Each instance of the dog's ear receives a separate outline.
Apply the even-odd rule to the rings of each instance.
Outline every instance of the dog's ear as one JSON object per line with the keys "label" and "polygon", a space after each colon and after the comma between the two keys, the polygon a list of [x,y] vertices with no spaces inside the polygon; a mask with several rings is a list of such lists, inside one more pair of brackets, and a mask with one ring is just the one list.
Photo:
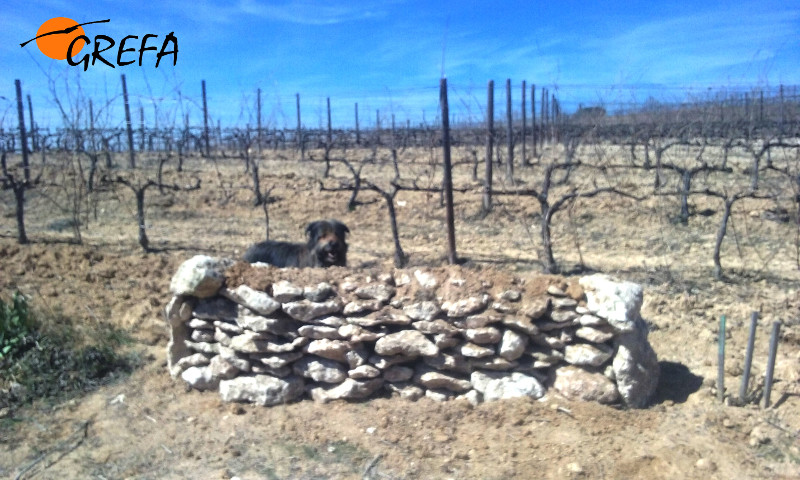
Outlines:
{"label": "dog's ear", "polygon": [[337,231],[337,232],[346,233],[350,233],[349,229],[346,225],[341,222],[337,220],[332,220],[331,222],[334,226]]}
{"label": "dog's ear", "polygon": [[315,221],[310,223],[309,223],[305,230],[306,236],[312,239],[314,238],[319,229],[320,222],[319,221]]}

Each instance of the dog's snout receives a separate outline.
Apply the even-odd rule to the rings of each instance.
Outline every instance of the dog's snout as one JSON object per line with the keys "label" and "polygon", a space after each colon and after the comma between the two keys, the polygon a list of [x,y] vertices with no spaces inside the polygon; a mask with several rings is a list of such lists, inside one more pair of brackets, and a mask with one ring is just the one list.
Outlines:
{"label": "dog's snout", "polygon": [[326,251],[330,251],[336,249],[338,245],[338,241],[335,239],[329,239],[324,245],[323,247]]}

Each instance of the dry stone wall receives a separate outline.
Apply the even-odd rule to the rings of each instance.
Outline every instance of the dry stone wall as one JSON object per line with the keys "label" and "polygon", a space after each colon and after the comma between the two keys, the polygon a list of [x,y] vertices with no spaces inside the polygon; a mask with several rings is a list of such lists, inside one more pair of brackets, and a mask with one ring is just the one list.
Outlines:
{"label": "dry stone wall", "polygon": [[272,405],[310,398],[322,402],[339,399],[361,399],[390,392],[406,399],[430,398],[441,400],[463,398],[473,403],[521,396],[542,397],[551,389],[566,397],[634,407],[645,407],[657,387],[659,369],[656,356],[647,339],[647,327],[640,315],[642,288],[598,274],[570,280],[552,276],[537,282],[516,279],[510,286],[479,279],[481,273],[458,269],[440,271],[400,270],[375,275],[346,269],[325,269],[325,281],[309,281],[307,270],[281,269],[266,265],[252,265],[199,255],[182,264],[171,281],[173,297],[165,309],[171,335],[168,347],[168,371],[199,390],[218,390],[223,400]]}

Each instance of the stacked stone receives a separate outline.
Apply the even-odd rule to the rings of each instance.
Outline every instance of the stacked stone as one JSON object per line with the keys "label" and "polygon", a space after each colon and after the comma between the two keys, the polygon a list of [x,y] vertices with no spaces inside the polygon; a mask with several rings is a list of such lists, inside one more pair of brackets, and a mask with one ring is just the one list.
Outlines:
{"label": "stacked stone", "polygon": [[[643,407],[654,391],[658,377],[658,361],[647,340],[647,328],[639,314],[643,292],[638,285],[615,281],[601,274],[580,278],[580,288],[565,291],[552,285],[545,295],[525,300],[521,291],[508,289],[494,297],[487,290],[465,294],[456,300],[443,300],[436,292],[465,283],[453,278],[448,286],[439,285],[433,276],[418,270],[412,276],[404,271],[370,277],[347,277],[335,286],[325,282],[306,287],[284,280],[273,283],[269,293],[243,285],[231,289],[224,285],[224,273],[233,261],[197,256],[182,264],[172,281],[173,298],[165,310],[172,332],[167,354],[170,373],[199,390],[219,390],[224,401],[246,401],[268,406],[293,401],[307,395],[318,401],[367,398],[385,389],[409,400],[425,396],[438,400],[464,398],[473,403],[522,396],[541,398],[550,387],[566,397]],[[420,289],[414,299],[397,295],[398,289],[415,281]]]}

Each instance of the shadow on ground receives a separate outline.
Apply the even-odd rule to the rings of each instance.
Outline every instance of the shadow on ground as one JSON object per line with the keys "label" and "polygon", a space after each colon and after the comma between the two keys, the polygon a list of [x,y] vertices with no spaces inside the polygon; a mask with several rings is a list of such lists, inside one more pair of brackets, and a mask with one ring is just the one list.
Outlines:
{"label": "shadow on ground", "polygon": [[698,391],[702,385],[703,378],[693,373],[684,365],[680,363],[668,361],[659,361],[660,369],[660,377],[658,386],[653,401],[654,404],[658,404],[668,401],[672,401],[676,403],[684,403],[690,395]]}

